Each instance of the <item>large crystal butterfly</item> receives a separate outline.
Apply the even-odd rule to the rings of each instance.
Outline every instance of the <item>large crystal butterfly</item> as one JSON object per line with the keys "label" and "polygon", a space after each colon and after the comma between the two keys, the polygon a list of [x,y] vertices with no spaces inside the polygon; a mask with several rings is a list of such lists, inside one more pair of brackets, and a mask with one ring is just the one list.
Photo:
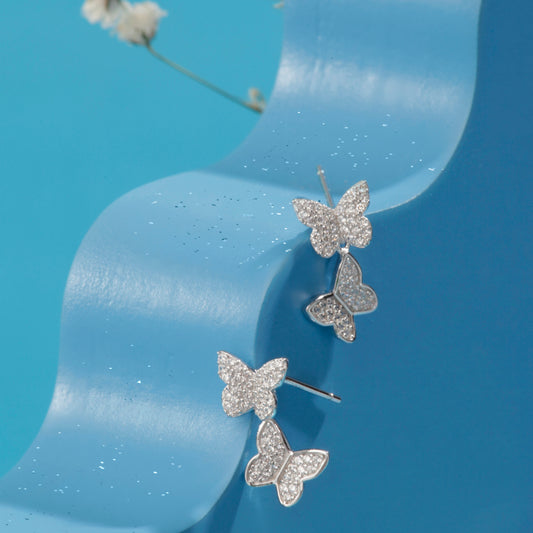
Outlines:
{"label": "large crystal butterfly", "polygon": [[356,330],[353,315],[373,312],[377,306],[377,296],[372,288],[362,283],[362,271],[356,260],[349,253],[345,253],[342,257],[337,273],[333,292],[320,296],[307,306],[306,311],[312,320],[323,326],[333,326],[337,337],[346,342],[353,342],[356,336]]}
{"label": "large crystal butterfly", "polygon": [[269,361],[257,370],[251,369],[240,359],[225,351],[218,351],[218,373],[221,379],[227,384],[222,393],[222,406],[228,416],[237,417],[253,409],[258,417],[262,420],[274,416],[277,405],[277,399],[274,390],[284,382],[288,366],[288,360],[284,358],[279,358]]}
{"label": "large crystal butterfly", "polygon": [[303,482],[315,478],[326,468],[329,458],[329,452],[321,450],[310,450],[292,451],[282,431],[275,421],[270,419],[261,423],[257,435],[257,447],[259,453],[250,460],[245,471],[245,480],[250,486],[255,487],[275,484],[280,503],[286,507],[294,505],[301,497],[303,490]]}
{"label": "large crystal butterfly", "polygon": [[313,200],[298,198],[292,202],[298,218],[302,223],[312,228],[311,243],[316,252],[323,257],[331,257],[342,244],[355,246],[362,249],[368,245],[372,237],[372,228],[368,219],[363,214],[369,205],[369,193],[367,181],[360,181],[350,188],[342,197],[336,207],[332,208]]}

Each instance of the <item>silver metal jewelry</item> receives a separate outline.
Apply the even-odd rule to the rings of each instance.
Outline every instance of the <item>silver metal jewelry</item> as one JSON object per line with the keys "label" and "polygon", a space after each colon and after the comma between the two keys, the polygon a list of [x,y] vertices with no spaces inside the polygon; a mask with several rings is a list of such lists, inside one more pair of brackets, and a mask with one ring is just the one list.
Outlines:
{"label": "silver metal jewelry", "polygon": [[253,409],[258,417],[262,420],[275,416],[277,404],[277,398],[274,390],[285,383],[338,403],[342,399],[333,393],[329,393],[295,379],[286,376],[288,365],[288,358],[277,358],[269,361],[256,370],[252,369],[236,356],[224,351],[218,351],[218,375],[227,384],[222,393],[222,405],[225,412],[228,416],[235,417],[242,415]]}
{"label": "silver metal jewelry", "polygon": [[352,255],[344,251],[337,273],[333,292],[320,296],[307,306],[306,310],[310,318],[315,322],[323,326],[333,326],[337,337],[347,342],[352,342],[356,336],[356,330],[353,315],[369,313],[375,310],[377,306],[377,296],[372,288],[362,283],[362,272],[360,266]]}
{"label": "silver metal jewelry", "polygon": [[315,251],[323,257],[328,258],[338,252],[341,257],[334,288],[332,292],[318,297],[305,308],[309,316],[315,322],[323,326],[333,326],[337,337],[346,342],[354,342],[356,335],[356,330],[353,315],[373,312],[377,307],[377,296],[372,288],[362,283],[362,271],[357,261],[349,252],[351,245],[362,249],[369,244],[372,238],[372,228],[370,222],[364,215],[369,203],[369,191],[366,181],[359,181],[345,193],[335,208],[323,171],[319,165],[318,172],[329,206],[324,205],[316,201],[298,198],[293,200],[293,206],[299,220],[312,229],[310,240]]}
{"label": "silver metal jewelry", "polygon": [[256,440],[259,453],[248,462],[245,472],[245,479],[248,485],[255,487],[275,484],[279,500],[282,505],[288,507],[293,505],[301,498],[303,491],[303,482],[317,477],[327,466],[329,459],[328,451],[314,449],[297,451],[292,451],[281,429],[274,420],[269,419],[262,422],[259,427]]}
{"label": "silver metal jewelry", "polygon": [[319,167],[318,173],[329,203],[329,207],[317,201],[300,198],[294,199],[292,203],[299,220],[312,229],[310,240],[313,247],[318,254],[326,258],[333,256],[343,244],[348,247],[352,245],[363,249],[369,244],[372,237],[372,228],[368,219],[363,214],[369,205],[369,192],[367,182],[361,181],[352,186],[342,197],[336,207],[335,207],[325,180],[324,171]]}

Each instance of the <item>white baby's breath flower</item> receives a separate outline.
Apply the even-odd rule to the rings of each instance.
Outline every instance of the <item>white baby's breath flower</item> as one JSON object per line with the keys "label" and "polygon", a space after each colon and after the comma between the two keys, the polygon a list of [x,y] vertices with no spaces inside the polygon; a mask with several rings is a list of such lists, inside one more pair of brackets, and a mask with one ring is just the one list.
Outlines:
{"label": "white baby's breath flower", "polygon": [[148,44],[154,37],[158,30],[159,20],[167,15],[167,12],[161,9],[155,2],[147,1],[137,3],[132,5],[127,2],[123,2],[124,9],[115,28],[119,38],[125,41],[133,44],[144,45]]}
{"label": "white baby's breath flower", "polygon": [[82,14],[91,24],[100,23],[103,28],[110,28],[116,23],[121,14],[123,8],[121,0],[86,0],[82,6]]}
{"label": "white baby's breath flower", "polygon": [[143,45],[150,54],[177,71],[227,99],[250,110],[260,113],[265,109],[266,102],[261,92],[255,88],[249,89],[249,100],[247,101],[224,90],[171,60],[158,52],[151,46],[151,42],[157,33],[160,19],[167,16],[167,12],[163,10],[154,1],[143,1],[132,4],[126,0],[84,0],[82,7],[82,14],[92,24],[98,23],[104,28],[112,28],[112,32],[116,34],[121,40],[138,45]]}

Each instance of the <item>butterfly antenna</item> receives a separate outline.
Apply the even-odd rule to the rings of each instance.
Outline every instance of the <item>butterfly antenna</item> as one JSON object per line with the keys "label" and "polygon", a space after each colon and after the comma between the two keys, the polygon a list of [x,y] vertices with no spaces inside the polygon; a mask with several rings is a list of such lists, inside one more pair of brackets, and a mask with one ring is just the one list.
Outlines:
{"label": "butterfly antenna", "polygon": [[327,201],[328,204],[330,208],[334,208],[335,207],[333,201],[329,188],[326,181],[325,174],[321,166],[319,164],[317,167],[317,173],[320,179],[322,187],[324,191]]}

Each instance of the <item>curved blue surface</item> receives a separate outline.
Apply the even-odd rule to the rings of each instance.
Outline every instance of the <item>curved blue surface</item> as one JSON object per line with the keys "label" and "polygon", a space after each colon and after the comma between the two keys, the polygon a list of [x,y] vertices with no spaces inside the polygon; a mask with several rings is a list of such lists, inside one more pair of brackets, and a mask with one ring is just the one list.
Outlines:
{"label": "curved blue surface", "polygon": [[[0,315],[3,360],[0,385],[0,478],[18,462],[39,432],[52,398],[57,374],[62,300],[70,268],[82,239],[101,212],[123,194],[154,179],[213,164],[239,145],[261,117],[235,105],[166,67],[141,48],[125,44],[97,26],[88,24],[80,14],[81,2],[37,3],[32,0],[22,0],[5,5],[3,10],[4,30],[0,36],[0,60],[3,82],[0,88],[0,168],[3,176],[0,182]],[[234,0],[229,4],[208,0],[176,4],[162,0],[160,5],[169,12],[154,43],[158,50],[235,94],[244,96],[250,84],[261,88],[269,99],[277,74],[282,45],[283,11],[274,9],[269,1]],[[53,38],[42,39],[42,28],[53,28]]]}
{"label": "curved blue surface", "polygon": [[[532,188],[526,180],[526,127],[512,101],[500,110],[505,83],[528,95],[522,81],[526,63],[515,57],[515,70],[508,70],[508,52],[519,45],[500,29],[499,50],[492,49],[493,27],[505,28],[506,14],[489,8],[482,23],[477,95],[462,143],[439,180],[425,194],[401,207],[387,210],[423,192],[448,162],[462,134],[470,109],[474,82],[478,3],[377,1],[369,7],[356,2],[293,2],[287,5],[287,34],[280,75],[269,108],[254,132],[234,154],[214,168],[153,182],[124,196],[106,210],[87,235],[74,262],[65,295],[59,372],[53,403],[38,438],[15,469],[0,481],[2,527],[23,531],[100,531],[201,532],[298,531],[525,532],[531,528],[531,367],[526,357],[528,322],[524,288],[528,286],[528,195]],[[281,354],[289,357],[289,374],[343,395],[341,406],[309,398],[299,390],[280,389],[278,419],[294,448],[319,447],[330,451],[331,462],[320,479],[307,484],[301,503],[289,510],[279,506],[273,488],[251,489],[242,480],[243,465],[254,451],[252,417],[228,419],[220,408],[221,383],[216,374],[216,350],[227,349],[253,364]],[[329,287],[335,263],[315,256],[308,243],[308,232],[297,222],[289,202],[295,195],[320,196],[313,166],[322,163],[336,196],[357,179],[368,179],[372,201],[374,235],[373,244],[356,255],[380,302],[379,311],[358,320],[358,338],[352,346],[335,342],[332,333],[309,322],[302,311],[306,302]],[[515,143],[512,150],[502,150],[499,131]]]}
{"label": "curved blue surface", "polygon": [[380,211],[405,202],[419,194],[437,177],[449,160],[459,140],[471,107],[476,68],[477,25],[480,1],[413,1],[381,0],[373,2],[311,0],[304,2],[288,2],[285,10],[286,37],[275,91],[267,112],[259,124],[234,154],[216,166],[217,170],[248,179],[271,183],[321,198],[323,194],[314,171],[318,161],[327,167],[328,179],[333,195],[339,197],[356,179],[367,179],[372,193],[370,212]]}

